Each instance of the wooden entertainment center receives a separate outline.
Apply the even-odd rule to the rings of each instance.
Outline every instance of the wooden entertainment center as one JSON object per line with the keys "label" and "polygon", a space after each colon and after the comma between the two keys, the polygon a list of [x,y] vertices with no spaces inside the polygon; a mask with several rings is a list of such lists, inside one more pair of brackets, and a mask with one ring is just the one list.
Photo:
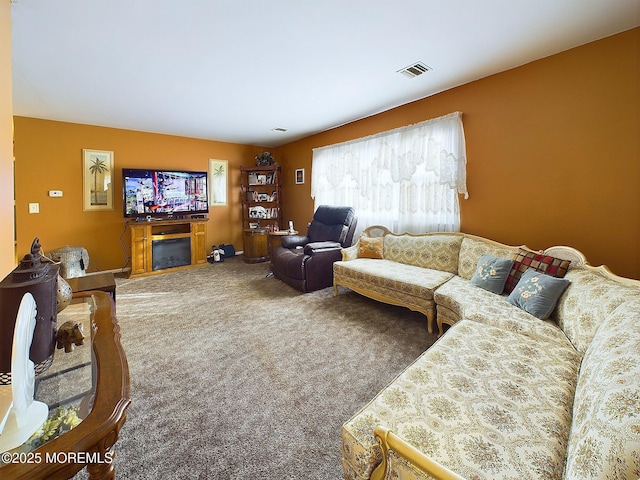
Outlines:
{"label": "wooden entertainment center", "polygon": [[130,233],[131,257],[131,277],[151,275],[165,272],[207,265],[206,224],[208,218],[192,218],[190,219],[134,221],[128,221],[127,226]]}

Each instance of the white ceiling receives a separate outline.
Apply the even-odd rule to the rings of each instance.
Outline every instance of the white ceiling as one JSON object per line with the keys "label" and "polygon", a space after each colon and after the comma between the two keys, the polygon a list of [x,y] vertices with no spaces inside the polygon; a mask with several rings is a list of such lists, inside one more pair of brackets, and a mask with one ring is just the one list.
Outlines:
{"label": "white ceiling", "polygon": [[[16,115],[264,146],[275,146],[338,126],[442,91],[640,25],[640,0],[171,0],[12,0],[13,111]],[[396,72],[420,60],[434,70],[410,79]],[[285,133],[271,131],[275,128],[288,129]]]}

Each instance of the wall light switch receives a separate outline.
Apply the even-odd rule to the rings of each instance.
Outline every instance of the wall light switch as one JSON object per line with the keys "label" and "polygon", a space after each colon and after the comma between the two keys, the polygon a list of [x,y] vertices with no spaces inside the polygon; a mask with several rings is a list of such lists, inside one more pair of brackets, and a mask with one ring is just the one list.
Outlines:
{"label": "wall light switch", "polygon": [[31,214],[35,214],[39,213],[39,203],[29,203],[29,213]]}
{"label": "wall light switch", "polygon": [[50,198],[51,197],[62,197],[63,195],[63,191],[59,190],[51,190],[48,193]]}

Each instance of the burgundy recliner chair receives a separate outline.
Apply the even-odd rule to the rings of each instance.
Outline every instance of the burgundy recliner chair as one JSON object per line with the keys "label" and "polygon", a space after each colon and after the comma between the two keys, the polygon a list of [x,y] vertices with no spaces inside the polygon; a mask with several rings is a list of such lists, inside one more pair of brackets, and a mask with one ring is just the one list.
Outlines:
{"label": "burgundy recliner chair", "polygon": [[271,255],[270,268],[275,277],[303,292],[309,292],[325,288],[333,285],[333,263],[341,259],[341,249],[351,246],[352,241],[357,222],[354,209],[349,207],[320,205],[317,209],[309,226],[307,235],[291,235],[282,237],[282,244],[274,249]]}

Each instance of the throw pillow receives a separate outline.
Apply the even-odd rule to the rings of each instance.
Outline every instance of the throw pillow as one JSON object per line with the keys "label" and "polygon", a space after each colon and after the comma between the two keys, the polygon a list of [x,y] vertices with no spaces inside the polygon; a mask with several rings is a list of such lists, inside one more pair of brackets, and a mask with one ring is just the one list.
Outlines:
{"label": "throw pillow", "polygon": [[359,240],[358,254],[358,258],[362,258],[383,259],[383,245],[384,237],[368,237],[362,236]]}
{"label": "throw pillow", "polygon": [[570,283],[569,280],[554,277],[537,271],[533,269],[529,269],[523,273],[517,285],[507,298],[508,302],[541,319],[547,319],[553,310],[560,296]]}
{"label": "throw pillow", "polygon": [[530,268],[554,277],[563,278],[568,270],[570,264],[570,260],[565,260],[520,248],[514,260],[513,266],[505,284],[505,293],[510,293],[514,289],[523,273]]}
{"label": "throw pillow", "polygon": [[479,259],[476,269],[469,283],[494,293],[499,294],[503,293],[505,283],[513,265],[513,260],[502,258],[487,254],[482,254]]}

